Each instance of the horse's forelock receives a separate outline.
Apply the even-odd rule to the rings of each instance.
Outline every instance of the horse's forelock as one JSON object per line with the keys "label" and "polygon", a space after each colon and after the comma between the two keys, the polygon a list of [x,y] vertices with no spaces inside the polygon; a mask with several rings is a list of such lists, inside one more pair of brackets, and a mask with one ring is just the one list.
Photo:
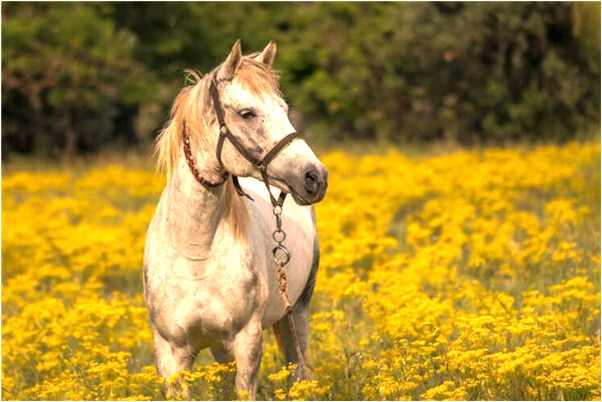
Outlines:
{"label": "horse's forelock", "polygon": [[276,95],[280,96],[279,83],[279,78],[277,72],[268,66],[253,59],[253,55],[250,55],[243,58],[241,65],[234,78],[238,82],[247,90],[252,94],[256,96],[269,95]]}

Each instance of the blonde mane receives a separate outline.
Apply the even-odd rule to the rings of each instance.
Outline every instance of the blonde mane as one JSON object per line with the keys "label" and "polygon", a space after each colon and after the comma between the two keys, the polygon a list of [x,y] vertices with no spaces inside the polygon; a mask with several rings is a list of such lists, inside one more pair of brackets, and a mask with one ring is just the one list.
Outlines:
{"label": "blonde mane", "polygon": [[[183,156],[182,139],[182,134],[186,128],[191,143],[193,154],[200,154],[203,158],[205,154],[215,152],[214,148],[210,150],[207,136],[214,111],[209,93],[209,75],[203,77],[195,71],[187,70],[185,85],[175,99],[170,112],[170,119],[157,138],[155,148],[155,153],[159,170],[165,172],[169,181],[173,171],[174,167],[179,158]],[[240,66],[233,79],[242,84],[244,88],[254,95],[259,96],[263,94],[280,94],[277,73],[265,64],[255,61],[252,54],[243,58]],[[234,225],[238,234],[242,235],[247,216],[243,203],[235,191],[231,177],[227,180],[225,192],[225,200],[228,218]]]}

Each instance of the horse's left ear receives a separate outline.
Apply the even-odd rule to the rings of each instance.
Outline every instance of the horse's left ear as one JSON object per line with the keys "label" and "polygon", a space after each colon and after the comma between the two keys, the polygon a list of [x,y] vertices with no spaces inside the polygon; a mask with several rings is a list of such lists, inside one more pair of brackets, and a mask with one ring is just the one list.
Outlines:
{"label": "horse's left ear", "polygon": [[276,54],[277,48],[275,40],[271,40],[264,49],[259,55],[255,57],[255,60],[264,64],[271,68],[274,61]]}
{"label": "horse's left ear", "polygon": [[219,73],[220,78],[227,80],[232,80],[242,61],[242,55],[241,48],[240,39],[238,39],[233,46],[231,51],[222,66]]}

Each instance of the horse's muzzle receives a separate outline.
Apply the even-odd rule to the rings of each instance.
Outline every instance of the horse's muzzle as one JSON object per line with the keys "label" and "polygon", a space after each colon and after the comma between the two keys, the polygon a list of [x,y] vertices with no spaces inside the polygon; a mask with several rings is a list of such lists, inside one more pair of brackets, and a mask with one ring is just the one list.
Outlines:
{"label": "horse's muzzle", "polygon": [[304,169],[300,179],[294,180],[298,182],[291,186],[293,191],[291,193],[296,202],[300,205],[309,205],[321,201],[325,194],[328,183],[328,170],[321,164],[311,164]]}

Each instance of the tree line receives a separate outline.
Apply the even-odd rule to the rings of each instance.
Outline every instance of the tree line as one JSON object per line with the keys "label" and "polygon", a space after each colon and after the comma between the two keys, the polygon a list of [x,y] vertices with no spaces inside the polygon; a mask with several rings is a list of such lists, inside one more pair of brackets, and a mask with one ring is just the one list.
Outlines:
{"label": "tree line", "polygon": [[283,90],[299,125],[312,136],[334,141],[353,139],[404,141],[452,140],[463,143],[493,143],[520,140],[536,141],[572,139],[582,129],[600,122],[600,4],[575,3],[211,3],[110,3],[3,3],[2,8],[2,148],[4,158],[14,152],[56,156],[92,152],[108,146],[123,147],[149,144],[165,122],[171,102],[184,81],[183,71],[189,67],[205,72],[223,60],[235,40],[241,37],[245,53],[261,49],[271,38],[277,40],[279,51],[274,67],[281,72]]}

